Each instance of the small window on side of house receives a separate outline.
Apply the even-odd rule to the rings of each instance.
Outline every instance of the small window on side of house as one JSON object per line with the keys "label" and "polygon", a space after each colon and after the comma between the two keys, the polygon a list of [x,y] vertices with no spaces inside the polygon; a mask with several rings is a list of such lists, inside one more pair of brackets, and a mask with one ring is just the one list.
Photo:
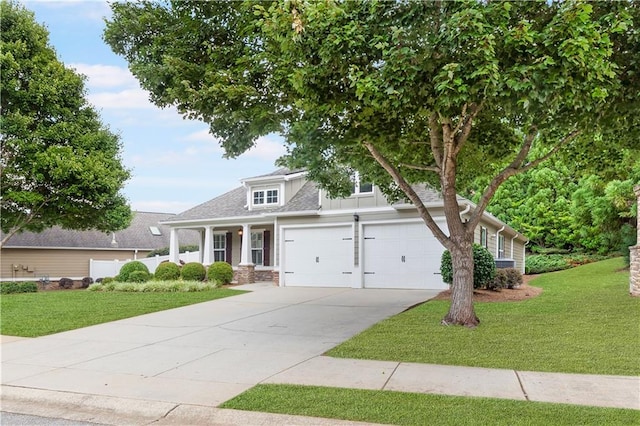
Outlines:
{"label": "small window on side of house", "polygon": [[486,228],[482,226],[480,228],[480,245],[486,248],[488,248],[488,235],[487,228]]}

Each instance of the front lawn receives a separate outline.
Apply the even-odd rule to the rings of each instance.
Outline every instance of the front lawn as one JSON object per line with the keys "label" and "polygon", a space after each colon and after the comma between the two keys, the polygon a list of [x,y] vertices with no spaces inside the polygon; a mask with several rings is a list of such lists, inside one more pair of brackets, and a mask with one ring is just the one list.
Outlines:
{"label": "front lawn", "polygon": [[95,292],[84,290],[52,291],[45,292],[1,295],[0,302],[1,313],[0,334],[5,335],[28,337],[36,337],[150,313],[208,301],[244,293],[244,291],[228,289],[217,289],[197,292],[164,292],[150,293],[112,292]]}
{"label": "front lawn", "polygon": [[491,426],[570,425],[630,425],[640,423],[640,411],[628,409],[618,409],[485,398],[479,398],[383,391],[362,390],[291,385],[259,385],[221,405],[224,408],[319,417],[398,425],[468,425]]}
{"label": "front lawn", "polygon": [[620,258],[591,264],[564,271],[542,275],[529,284],[544,288],[541,296],[522,302],[494,303],[476,303],[476,311],[481,320],[480,326],[474,329],[441,326],[440,321],[448,310],[449,301],[431,301],[380,323],[331,350],[328,355],[336,357],[369,359],[513,369],[517,370],[618,375],[640,375],[637,350],[640,339],[640,298],[629,297],[629,272],[619,272],[624,264]]}

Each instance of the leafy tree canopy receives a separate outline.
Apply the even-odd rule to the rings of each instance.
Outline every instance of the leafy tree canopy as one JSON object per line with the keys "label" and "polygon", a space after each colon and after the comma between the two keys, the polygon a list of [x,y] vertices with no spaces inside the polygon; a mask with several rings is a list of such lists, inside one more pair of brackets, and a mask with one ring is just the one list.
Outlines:
{"label": "leafy tree canopy", "polygon": [[[326,1],[310,2],[295,0],[283,2],[213,2],[185,1],[114,3],[104,37],[113,50],[127,59],[131,70],[158,106],[174,105],[187,117],[205,121],[231,157],[248,150],[259,136],[276,131],[284,136],[289,148],[283,164],[307,168],[310,176],[335,196],[349,193],[349,178],[355,170],[365,179],[377,183],[390,198],[405,197],[414,203],[429,229],[453,255],[452,307],[444,323],[477,325],[471,302],[473,269],[472,254],[473,232],[498,187],[508,178],[529,169],[573,144],[589,159],[604,147],[617,150],[637,149],[638,120],[624,113],[637,109],[638,77],[638,2],[558,2]],[[441,231],[410,185],[425,182],[442,190],[449,235]],[[460,218],[456,194],[480,175],[488,176],[488,183],[466,223]],[[541,147],[543,156],[531,159],[528,154],[533,146]]]}
{"label": "leafy tree canopy", "polygon": [[130,209],[125,199],[119,192],[130,173],[121,164],[119,138],[101,123],[98,115],[85,99],[84,78],[59,62],[54,51],[48,44],[48,31],[42,26],[37,24],[32,13],[15,3],[3,0],[1,4],[0,59],[2,75],[1,84],[1,148],[0,171],[2,175],[1,224],[3,243],[15,233],[26,230],[37,232],[55,225],[70,229],[97,229],[105,231],[114,231],[127,227],[131,219]]}

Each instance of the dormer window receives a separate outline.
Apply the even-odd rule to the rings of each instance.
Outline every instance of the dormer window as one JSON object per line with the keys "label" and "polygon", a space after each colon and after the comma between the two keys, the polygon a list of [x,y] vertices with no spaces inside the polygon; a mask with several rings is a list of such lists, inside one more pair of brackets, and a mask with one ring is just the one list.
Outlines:
{"label": "dormer window", "polygon": [[278,189],[268,189],[264,190],[257,190],[253,191],[253,205],[257,206],[270,205],[275,205],[279,204],[279,193]]}

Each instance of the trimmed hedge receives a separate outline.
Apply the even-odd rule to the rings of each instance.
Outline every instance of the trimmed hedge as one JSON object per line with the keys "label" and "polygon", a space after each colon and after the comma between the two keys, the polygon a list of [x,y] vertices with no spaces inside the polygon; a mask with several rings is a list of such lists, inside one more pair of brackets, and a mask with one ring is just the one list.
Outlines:
{"label": "trimmed hedge", "polygon": [[233,279],[233,268],[228,263],[224,262],[215,262],[209,266],[207,275],[209,281],[219,285],[229,284]]}
{"label": "trimmed hedge", "polygon": [[181,278],[186,281],[203,281],[206,276],[206,269],[201,263],[197,262],[189,262],[182,266],[181,273]]}
{"label": "trimmed hedge", "polygon": [[0,282],[0,294],[5,294],[28,293],[34,293],[38,291],[38,287],[36,282]]}
{"label": "trimmed hedge", "polygon": [[153,277],[157,280],[178,280],[180,277],[180,272],[181,272],[180,268],[177,264],[170,262],[164,262],[157,266]]}
{"label": "trimmed hedge", "polygon": [[130,282],[130,275],[135,271],[142,271],[149,275],[149,271],[146,265],[139,261],[131,261],[122,266],[116,280],[120,282]]}

